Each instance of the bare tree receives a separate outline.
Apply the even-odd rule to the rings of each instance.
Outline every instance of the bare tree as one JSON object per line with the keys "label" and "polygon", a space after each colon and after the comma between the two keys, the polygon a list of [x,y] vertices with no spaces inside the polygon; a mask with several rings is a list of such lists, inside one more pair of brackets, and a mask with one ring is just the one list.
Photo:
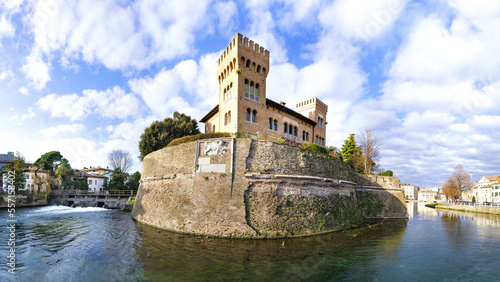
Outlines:
{"label": "bare tree", "polygon": [[448,198],[458,199],[465,190],[470,189],[473,185],[470,174],[466,172],[462,165],[460,164],[455,167],[455,169],[453,173],[446,182],[443,187],[443,194]]}
{"label": "bare tree", "polygon": [[379,156],[379,145],[380,147],[379,141],[375,134],[373,130],[369,128],[365,128],[363,132],[360,129],[360,134],[358,138],[360,144],[364,167],[364,173],[371,173],[375,165],[375,161]]}
{"label": "bare tree", "polygon": [[127,173],[130,171],[133,162],[131,157],[128,151],[120,150],[114,150],[108,154],[108,161],[113,170],[116,170],[118,167],[122,173]]}

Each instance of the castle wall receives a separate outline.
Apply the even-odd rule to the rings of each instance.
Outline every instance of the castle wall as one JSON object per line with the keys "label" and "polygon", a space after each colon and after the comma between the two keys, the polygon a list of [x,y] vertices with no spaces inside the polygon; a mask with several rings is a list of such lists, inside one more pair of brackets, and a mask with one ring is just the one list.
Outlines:
{"label": "castle wall", "polygon": [[[338,159],[314,152],[285,145],[248,139],[225,139],[193,142],[165,148],[150,154],[144,159],[141,183],[132,214],[136,220],[156,227],[178,232],[225,237],[258,238],[307,235],[344,229],[359,226],[367,218],[402,217],[406,216],[402,189],[387,189],[380,187],[355,173],[346,165]],[[373,188],[360,188],[352,181],[357,181]],[[217,140],[224,141],[224,146],[213,146]]]}

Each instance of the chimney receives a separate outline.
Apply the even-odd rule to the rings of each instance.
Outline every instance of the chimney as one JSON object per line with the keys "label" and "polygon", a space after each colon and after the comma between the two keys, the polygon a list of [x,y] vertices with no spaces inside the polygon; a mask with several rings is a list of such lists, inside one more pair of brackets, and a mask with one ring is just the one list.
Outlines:
{"label": "chimney", "polygon": [[285,102],[281,101],[280,100],[280,105],[285,106],[287,104]]}

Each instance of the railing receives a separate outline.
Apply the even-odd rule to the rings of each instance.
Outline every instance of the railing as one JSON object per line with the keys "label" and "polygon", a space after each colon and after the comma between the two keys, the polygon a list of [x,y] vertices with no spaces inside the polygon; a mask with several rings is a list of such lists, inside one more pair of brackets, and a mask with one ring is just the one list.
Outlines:
{"label": "railing", "polygon": [[245,98],[256,102],[260,102],[260,97],[254,94],[247,92],[245,92]]}
{"label": "railing", "polygon": [[288,140],[293,141],[297,143],[301,143],[301,138],[298,137],[293,135],[294,134],[284,133],[283,132],[283,137]]}
{"label": "railing", "polygon": [[137,194],[137,190],[111,190],[94,192],[90,191],[80,190],[71,189],[73,190],[60,189],[58,190],[53,190],[51,191],[51,195],[61,196],[72,195],[78,195],[99,196],[134,196]]}

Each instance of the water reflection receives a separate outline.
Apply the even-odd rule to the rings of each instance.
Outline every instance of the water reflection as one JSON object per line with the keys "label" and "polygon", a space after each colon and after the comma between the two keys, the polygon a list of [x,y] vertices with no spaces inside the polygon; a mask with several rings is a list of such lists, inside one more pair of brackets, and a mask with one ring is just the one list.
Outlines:
{"label": "water reflection", "polygon": [[243,240],[211,239],[204,237],[192,237],[161,231],[142,225],[137,225],[143,244],[136,251],[144,264],[145,276],[152,280],[203,280],[208,276],[214,279],[235,280],[253,278],[250,280],[274,280],[322,280],[326,277],[349,277],[353,275],[350,270],[354,264],[359,265],[366,269],[370,269],[369,265],[378,264],[377,257],[385,261],[393,259],[398,256],[407,221],[400,220],[375,224],[359,229],[310,237],[279,240]]}
{"label": "water reflection", "polygon": [[[182,235],[158,230],[133,221],[128,213],[118,211],[45,207],[19,210],[18,240],[18,272],[15,281],[211,281],[215,280],[230,281],[241,280],[262,281],[327,281],[350,280],[358,281],[447,280],[474,280],[495,281],[500,275],[500,270],[497,266],[500,258],[496,250],[500,249],[500,216],[444,211],[425,207],[425,203],[407,203],[411,220],[384,221],[357,229],[311,237],[280,240],[231,240]],[[0,281],[10,281],[6,266],[3,262],[0,266]],[[0,241],[6,242],[9,235],[5,227],[0,232]],[[7,222],[6,213],[0,213],[0,221]],[[0,256],[6,257],[6,248],[1,248]]]}

